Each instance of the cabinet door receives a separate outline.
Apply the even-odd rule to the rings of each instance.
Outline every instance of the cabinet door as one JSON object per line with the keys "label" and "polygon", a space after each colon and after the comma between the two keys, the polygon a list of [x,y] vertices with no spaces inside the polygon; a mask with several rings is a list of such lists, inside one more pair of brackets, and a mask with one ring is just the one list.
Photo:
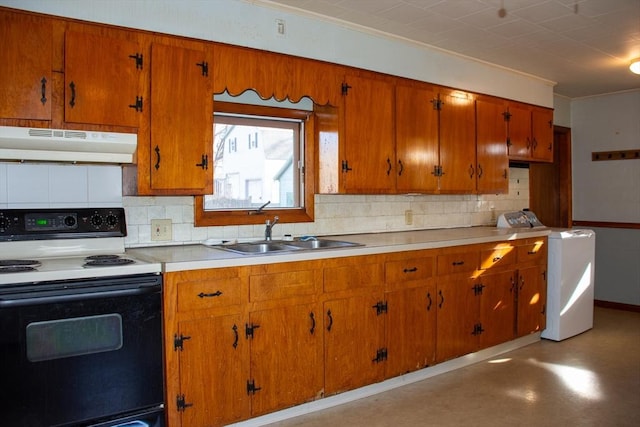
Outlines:
{"label": "cabinet door", "polygon": [[483,274],[480,278],[476,280],[476,284],[481,285],[480,304],[480,314],[479,316],[482,332],[479,336],[479,348],[485,348],[512,340],[514,338],[516,314],[515,307],[515,271],[510,270],[504,272],[492,274]]}
{"label": "cabinet door", "polygon": [[151,190],[183,190],[194,196],[212,192],[213,163],[212,159],[213,103],[208,69],[210,65],[205,51],[195,50],[158,44],[153,44],[152,48],[151,71],[151,166]]}
{"label": "cabinet door", "polygon": [[438,112],[433,103],[437,98],[437,91],[430,86],[413,86],[397,85],[395,102],[396,114],[396,159],[397,191],[402,192],[432,192],[437,189],[438,179],[435,173],[435,168],[438,164]]}
{"label": "cabinet door", "polygon": [[36,120],[51,120],[52,54],[52,25],[49,20],[34,16],[28,16],[7,11],[0,11],[0,39],[2,43],[0,54],[0,118]]}
{"label": "cabinet door", "polygon": [[387,344],[388,356],[386,370],[386,377],[393,377],[425,367],[434,363],[435,357],[436,333],[436,298],[435,285],[429,285],[389,292],[385,295],[388,307],[387,324]]}
{"label": "cabinet door", "polygon": [[376,304],[382,301],[382,293],[371,294],[328,301],[324,303],[325,353],[325,394],[330,395],[353,389],[382,380],[384,376],[384,361],[376,361],[377,351],[383,349],[384,337],[385,314],[377,314]]}
{"label": "cabinet door", "polygon": [[475,170],[476,160],[475,106],[471,96],[467,97],[464,92],[453,91],[440,94],[441,105],[439,122],[440,126],[439,135],[440,150],[439,155],[442,175],[439,179],[439,188],[441,192],[468,193],[475,191],[476,174]]}
{"label": "cabinet door", "polygon": [[65,122],[69,122],[137,127],[144,108],[140,87],[141,75],[145,65],[143,56],[137,42],[69,31],[65,35]]}
{"label": "cabinet door", "polygon": [[498,100],[486,101],[479,98],[476,102],[477,150],[477,165],[476,169],[477,189],[479,193],[490,193],[495,194],[508,192],[508,172],[507,131],[504,115],[505,109],[502,102]]}
{"label": "cabinet door", "polygon": [[[177,349],[180,368],[180,396],[187,406],[182,410],[176,409],[174,400],[177,396],[168,396],[169,402],[168,411],[179,411],[182,427],[199,427],[207,425],[223,425],[250,417],[250,399],[247,393],[247,380],[249,376],[248,352],[249,346],[248,342],[244,337],[244,323],[239,315],[230,315],[179,322],[178,336],[188,337],[183,343],[183,349]],[[170,419],[176,414],[169,412]]]}
{"label": "cabinet door", "polygon": [[344,102],[343,107],[345,137],[342,173],[344,188],[347,193],[389,193],[395,188],[395,164],[393,132],[393,86],[388,82],[372,78],[367,78],[356,76],[347,76],[345,84],[350,86],[343,97]]}
{"label": "cabinet door", "polygon": [[553,162],[553,110],[538,108],[533,108],[532,113],[532,158],[536,160],[547,162]]}
{"label": "cabinet door", "polygon": [[251,344],[251,378],[255,386],[261,388],[252,395],[252,417],[305,402],[321,396],[323,386],[322,343],[322,316],[319,304],[304,304],[254,312],[250,314],[250,323],[255,327]]}
{"label": "cabinet door", "polygon": [[514,103],[510,103],[508,107],[509,120],[508,125],[508,153],[510,158],[525,160],[529,158],[532,143],[531,138],[531,110],[529,106],[522,104]]}
{"label": "cabinet door", "polygon": [[474,294],[472,282],[468,279],[440,279],[437,288],[437,327],[436,350],[436,361],[440,362],[472,352],[476,349],[477,342],[474,333],[478,315],[478,300]]}
{"label": "cabinet door", "polygon": [[541,331],[546,327],[546,271],[540,266],[533,266],[519,270],[517,297],[517,336],[522,336],[531,333]]}

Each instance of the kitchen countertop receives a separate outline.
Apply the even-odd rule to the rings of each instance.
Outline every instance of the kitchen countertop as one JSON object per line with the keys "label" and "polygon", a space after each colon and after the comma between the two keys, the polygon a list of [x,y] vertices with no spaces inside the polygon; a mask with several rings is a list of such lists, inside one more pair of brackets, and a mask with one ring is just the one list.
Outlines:
{"label": "kitchen countertop", "polygon": [[304,250],[282,253],[258,254],[238,254],[214,247],[200,244],[132,248],[126,250],[127,254],[148,261],[162,263],[164,272],[253,265],[271,263],[314,260],[339,257],[378,254],[405,251],[427,249],[538,237],[547,236],[552,232],[550,228],[536,228],[510,229],[490,227],[467,227],[463,228],[453,228],[365,234],[318,236],[320,238],[353,242],[362,245],[343,248]]}

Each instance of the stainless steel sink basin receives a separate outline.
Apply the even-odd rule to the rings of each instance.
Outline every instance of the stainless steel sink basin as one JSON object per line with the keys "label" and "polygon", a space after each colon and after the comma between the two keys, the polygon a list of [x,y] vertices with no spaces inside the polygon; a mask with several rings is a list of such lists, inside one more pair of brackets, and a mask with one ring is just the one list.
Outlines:
{"label": "stainless steel sink basin", "polygon": [[246,254],[257,255],[275,253],[292,252],[294,251],[307,250],[329,249],[360,246],[360,244],[351,242],[325,239],[317,239],[302,241],[298,240],[294,241],[265,241],[249,242],[220,245],[214,246],[217,248],[240,254]]}
{"label": "stainless steel sink basin", "polygon": [[243,254],[263,254],[287,251],[298,250],[299,248],[283,244],[279,242],[249,242],[247,243],[240,243],[220,246],[221,249]]}
{"label": "stainless steel sink basin", "polygon": [[315,240],[297,241],[287,242],[288,245],[290,245],[305,249],[322,249],[341,248],[348,247],[359,246],[359,244],[351,242],[323,239],[317,239]]}

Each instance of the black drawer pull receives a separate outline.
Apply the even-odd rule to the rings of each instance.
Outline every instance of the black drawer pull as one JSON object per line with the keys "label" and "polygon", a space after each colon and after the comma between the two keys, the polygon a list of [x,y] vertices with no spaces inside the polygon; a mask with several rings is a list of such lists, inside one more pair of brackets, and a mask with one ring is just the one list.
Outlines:
{"label": "black drawer pull", "polygon": [[451,265],[455,266],[459,266],[464,265],[464,261],[455,261],[451,263],[453,264]]}
{"label": "black drawer pull", "polygon": [[408,269],[406,268],[402,271],[405,273],[410,273],[415,272],[419,269],[416,267],[412,267],[414,268],[410,268]]}
{"label": "black drawer pull", "polygon": [[213,293],[205,293],[201,292],[200,294],[196,295],[201,298],[210,297],[214,297],[221,296],[222,294],[222,292],[218,290],[219,291],[217,291]]}

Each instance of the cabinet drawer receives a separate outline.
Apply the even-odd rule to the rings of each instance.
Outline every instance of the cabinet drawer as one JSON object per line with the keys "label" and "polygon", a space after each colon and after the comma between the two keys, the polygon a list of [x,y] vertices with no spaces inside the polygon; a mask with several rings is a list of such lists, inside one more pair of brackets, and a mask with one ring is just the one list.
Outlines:
{"label": "cabinet drawer", "polygon": [[471,251],[469,252],[463,252],[439,255],[437,258],[437,275],[445,275],[473,271],[478,268],[479,255],[479,251]]}
{"label": "cabinet drawer", "polygon": [[381,286],[384,279],[383,263],[371,263],[365,264],[346,265],[341,267],[327,268],[324,271],[324,292],[331,292],[356,288]]}
{"label": "cabinet drawer", "polygon": [[544,239],[539,239],[541,240],[528,242],[525,244],[517,246],[517,263],[540,262],[546,262],[547,253],[547,249]]}
{"label": "cabinet drawer", "polygon": [[480,255],[480,268],[484,270],[494,268],[513,265],[516,261],[516,248],[509,244],[498,244],[493,247],[481,250]]}
{"label": "cabinet drawer", "polygon": [[185,312],[195,310],[208,309],[240,304],[241,300],[241,279],[237,278],[227,278],[216,280],[186,281],[178,283],[177,296],[177,308],[179,312]]}
{"label": "cabinet drawer", "polygon": [[249,298],[251,302],[264,301],[268,300],[311,295],[316,293],[316,286],[320,285],[316,279],[316,270],[303,270],[301,271],[292,271],[259,275],[252,275],[249,279]]}
{"label": "cabinet drawer", "polygon": [[419,258],[413,258],[395,261],[387,261],[385,264],[385,280],[387,284],[394,283],[402,283],[410,281],[426,279],[433,276],[433,257],[421,257]]}

